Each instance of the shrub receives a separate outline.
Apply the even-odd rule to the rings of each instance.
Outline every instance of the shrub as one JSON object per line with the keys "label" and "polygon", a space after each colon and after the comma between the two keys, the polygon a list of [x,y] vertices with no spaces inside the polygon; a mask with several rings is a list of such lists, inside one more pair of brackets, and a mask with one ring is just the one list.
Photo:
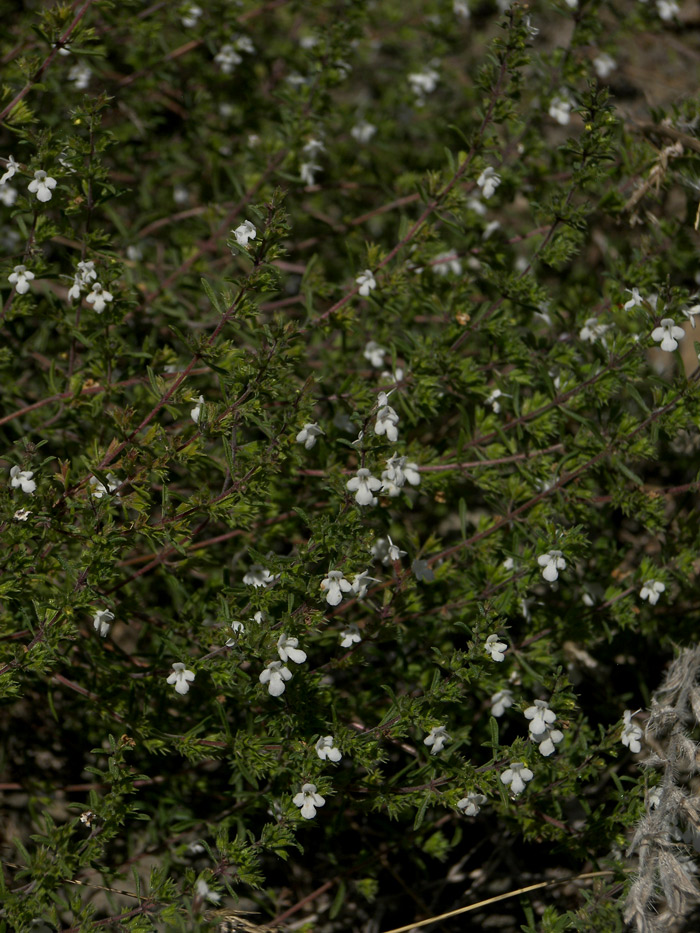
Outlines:
{"label": "shrub", "polygon": [[[316,931],[393,929],[502,894],[504,902],[467,913],[458,928],[543,931],[661,929],[693,908],[694,764],[683,775],[663,764],[695,747],[695,663],[682,661],[687,692],[672,694],[675,733],[650,762],[666,768],[664,803],[653,816],[655,771],[638,769],[646,707],[675,646],[694,643],[697,631],[698,271],[698,96],[647,105],[642,94],[656,60],[685,50],[674,1],[520,5],[342,0],[158,4],[87,2],[53,6],[4,4],[0,209],[3,385],[1,516],[4,547],[0,655],[4,804],[13,839],[5,849],[0,931],[212,930],[217,905],[256,904],[263,918],[304,920]],[[663,844],[632,885],[626,848],[652,825]]]}

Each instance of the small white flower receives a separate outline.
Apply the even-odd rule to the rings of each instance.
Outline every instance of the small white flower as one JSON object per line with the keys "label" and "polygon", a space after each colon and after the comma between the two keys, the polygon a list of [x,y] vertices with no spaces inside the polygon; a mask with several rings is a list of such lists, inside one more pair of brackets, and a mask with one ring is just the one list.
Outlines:
{"label": "small white flower", "polygon": [[444,726],[437,726],[432,728],[429,734],[423,740],[425,745],[431,747],[431,754],[434,755],[439,753],[443,748],[446,742],[452,738],[448,735]]}
{"label": "small white flower", "polygon": [[334,746],[334,740],[333,736],[329,735],[324,737],[319,738],[315,745],[315,749],[320,760],[329,760],[333,762],[337,762],[341,760],[342,756],[340,750]]}
{"label": "small white flower", "polygon": [[491,407],[494,413],[497,414],[501,412],[501,406],[498,400],[504,393],[499,389],[494,389],[485,400],[485,405]]}
{"label": "small white flower", "polygon": [[654,787],[649,791],[648,798],[648,805],[650,809],[655,809],[659,807],[661,803],[662,797],[662,792],[660,787]]}
{"label": "small white flower", "polygon": [[267,618],[266,613],[262,611],[257,611],[252,618],[252,621],[254,621],[258,624],[262,624]]}
{"label": "small white flower", "polygon": [[579,334],[580,339],[587,342],[593,343],[598,339],[602,337],[608,329],[608,325],[600,324],[598,323],[596,318],[592,317],[587,319],[584,326],[581,330]]}
{"label": "small white flower", "polygon": [[[231,628],[235,636],[236,635],[245,633],[245,628],[244,624],[240,621],[231,621]],[[229,638],[225,643],[225,647],[233,647],[236,643],[235,638]]]}
{"label": "small white flower", "polygon": [[305,449],[310,450],[316,443],[317,437],[325,433],[324,432],[317,423],[306,423],[300,432],[296,436],[296,442],[304,445]]}
{"label": "small white flower", "polygon": [[483,203],[480,196],[480,192],[475,192],[467,200],[467,208],[473,211],[480,216],[484,216],[487,212],[487,207]]}
{"label": "small white flower", "polygon": [[535,700],[533,705],[524,710],[524,715],[526,719],[530,720],[529,727],[529,731],[531,735],[535,736],[543,734],[549,725],[555,722],[556,718],[555,712],[549,708],[547,701],[539,700]]}
{"label": "small white flower", "polygon": [[362,120],[350,129],[350,135],[358,142],[364,144],[369,142],[373,137],[377,131],[376,126],[364,120]]}
{"label": "small white flower", "polygon": [[97,314],[101,314],[105,309],[107,303],[112,301],[113,297],[111,293],[105,289],[98,282],[94,282],[92,286],[91,292],[87,295],[85,299],[87,303],[92,305]]}
{"label": "small white flower", "polygon": [[176,185],[173,190],[173,198],[176,204],[180,206],[187,204],[190,199],[190,194],[187,188],[182,185]]}
{"label": "small white flower", "polygon": [[93,625],[95,629],[102,637],[106,637],[110,629],[110,624],[115,616],[110,610],[97,610],[93,618]]}
{"label": "small white flower", "polygon": [[481,172],[477,180],[477,184],[482,190],[482,194],[484,198],[489,199],[494,193],[496,189],[501,183],[501,179],[493,167],[489,166]]}
{"label": "small white flower", "polygon": [[291,680],[292,675],[288,668],[283,665],[281,661],[277,660],[268,664],[265,670],[260,673],[258,681],[262,684],[269,684],[268,691],[271,696],[277,697],[283,694],[286,688],[285,681]]}
{"label": "small white flower", "polygon": [[305,819],[311,819],[315,817],[317,809],[325,804],[325,799],[316,792],[316,784],[306,783],[302,785],[301,792],[295,795],[293,799],[293,804],[301,808],[301,816]]}
{"label": "small white flower", "polygon": [[455,252],[443,252],[435,256],[430,265],[435,273],[444,276],[450,273],[457,275],[462,275],[462,265]]}
{"label": "small white flower", "polygon": [[380,373],[380,380],[392,383],[399,383],[403,381],[404,377],[404,371],[402,367],[398,367],[393,371],[385,370]]}
{"label": "small white flower", "polygon": [[277,650],[281,661],[286,662],[290,660],[297,664],[304,663],[307,659],[306,653],[298,647],[298,639],[294,637],[289,637],[283,633],[280,636],[277,642]]}
{"label": "small white flower", "polygon": [[108,486],[105,486],[97,477],[93,476],[90,477],[89,483],[91,487],[91,492],[94,498],[100,499],[105,495],[109,493],[113,493],[120,485],[119,481],[110,472],[107,477]]}
{"label": "small white flower", "polygon": [[387,404],[388,397],[386,393],[380,392],[378,397],[380,406],[377,412],[374,430],[376,435],[385,435],[390,442],[395,443],[398,438],[398,431],[396,426],[399,420],[399,417],[394,408]]}
{"label": "small white flower", "polygon": [[314,186],[315,182],[315,175],[322,170],[320,165],[311,161],[305,161],[300,163],[299,172],[299,176],[304,184],[309,187]]}
{"label": "small white flower", "polygon": [[504,654],[507,649],[507,644],[499,641],[499,636],[495,634],[491,634],[487,638],[483,649],[489,654],[493,661],[500,662],[504,660]]}
{"label": "small white flower", "polygon": [[33,471],[21,471],[17,465],[11,467],[10,471],[11,483],[11,488],[20,488],[27,494],[32,494],[36,489],[36,483],[32,478],[34,474]]}
{"label": "small white flower", "polygon": [[350,581],[346,580],[342,571],[329,571],[328,576],[321,581],[320,588],[326,592],[326,600],[329,605],[335,606],[339,604],[343,598],[342,594],[350,592],[352,588]]}
{"label": "small white flower", "polygon": [[534,776],[533,772],[528,768],[524,762],[511,762],[510,768],[506,769],[500,776],[501,782],[506,786],[510,785],[511,793],[515,796],[519,795],[524,789],[526,782],[529,782]]}
{"label": "small white flower", "polygon": [[340,646],[347,649],[356,643],[360,643],[362,639],[360,633],[359,628],[357,624],[351,623],[340,634],[341,639]]}
{"label": "small white flower", "polygon": [[567,125],[570,121],[570,114],[572,107],[572,102],[568,95],[562,95],[554,96],[550,103],[548,113],[553,119],[561,125]]}
{"label": "small white flower", "polygon": [[640,592],[640,598],[644,600],[648,600],[651,605],[656,605],[659,599],[661,593],[665,592],[665,584],[660,581],[650,580],[645,582]]}
{"label": "small white flower", "polygon": [[73,81],[76,89],[81,91],[86,89],[89,85],[92,71],[85,63],[80,62],[73,65],[68,72],[68,80]]}
{"label": "small white flower", "polygon": [[195,680],[195,674],[186,668],[185,663],[177,662],[172,664],[173,672],[167,677],[167,683],[175,686],[176,692],[182,695],[187,694],[190,688],[190,683]]}
{"label": "small white flower", "polygon": [[669,352],[673,352],[678,346],[678,341],[684,337],[685,333],[683,329],[675,324],[674,320],[670,318],[665,318],[660,321],[660,326],[653,330],[651,336],[653,340],[660,343],[660,349]]}
{"label": "small white flower", "polygon": [[671,21],[679,12],[679,5],[673,0],[657,0],[657,11],[661,19],[665,21]]}
{"label": "small white flower", "polygon": [[563,733],[559,730],[547,726],[544,732],[539,734],[532,734],[531,737],[538,745],[540,753],[545,757],[549,757],[554,753],[556,744],[560,743],[564,737]]}
{"label": "small white flower", "polygon": [[624,290],[628,292],[633,296],[623,306],[625,310],[630,310],[635,307],[643,305],[644,299],[640,294],[639,289],[635,288]]}
{"label": "small white flower", "polygon": [[367,268],[356,277],[355,281],[359,286],[359,294],[363,297],[367,297],[370,293],[370,291],[376,288],[376,281],[372,272]]}
{"label": "small white flower", "polygon": [[34,179],[28,184],[28,190],[32,193],[36,194],[37,198],[40,202],[48,202],[52,197],[52,189],[56,188],[57,181],[52,177],[48,176],[47,172],[42,170],[37,170],[34,174]]}
{"label": "small white flower", "polygon": [[21,264],[14,266],[13,272],[8,277],[8,281],[15,286],[17,294],[24,294],[28,292],[30,288],[30,281],[35,278],[34,273],[26,269],[26,265]]}
{"label": "small white flower", "polygon": [[4,206],[11,207],[15,202],[17,198],[17,190],[10,185],[2,185],[0,188],[0,201]]}
{"label": "small white flower", "polygon": [[557,580],[559,571],[566,569],[566,560],[564,559],[560,550],[550,550],[545,554],[539,555],[538,560],[539,567],[543,568],[542,573],[544,579],[548,582],[553,582]]}
{"label": "small white flower", "polygon": [[204,399],[201,394],[195,401],[195,405],[190,414],[192,420],[197,424],[201,417],[202,410],[204,403]]}
{"label": "small white flower", "polygon": [[413,92],[418,99],[418,102],[422,103],[423,95],[433,92],[437,86],[439,79],[439,74],[434,70],[429,68],[421,72],[410,73],[407,78]]}
{"label": "small white flower", "polygon": [[196,883],[195,888],[197,895],[204,900],[208,900],[217,905],[221,900],[221,894],[209,888],[208,884],[203,879],[199,879]]}
{"label": "small white flower", "polygon": [[608,53],[602,52],[593,59],[593,65],[597,75],[599,78],[604,79],[608,77],[617,67],[617,63]]}
{"label": "small white flower", "polygon": [[371,582],[379,582],[376,578],[372,578],[369,574],[367,570],[355,575],[352,585],[352,590],[359,600],[365,597]]}
{"label": "small white flower", "polygon": [[272,584],[276,578],[268,569],[259,564],[255,563],[251,567],[249,571],[243,576],[243,583],[249,585],[256,587],[268,586]]}
{"label": "small white flower", "polygon": [[466,0],[453,0],[453,12],[458,16],[466,20],[470,18],[470,12],[469,7]]}
{"label": "small white flower", "polygon": [[457,802],[457,807],[463,811],[465,816],[475,817],[480,811],[481,806],[487,801],[487,796],[478,793],[469,792],[466,797]]}
{"label": "small white flower", "polygon": [[14,514],[13,519],[17,521],[26,521],[32,512],[31,510],[25,509],[18,509]]}
{"label": "small white flower", "polygon": [[365,468],[359,468],[357,472],[356,476],[351,478],[345,485],[349,492],[355,493],[355,500],[359,506],[375,505],[377,500],[373,493],[381,489],[382,481],[371,475],[370,469]]}
{"label": "small white flower", "polygon": [[621,740],[622,744],[628,747],[632,753],[637,754],[641,751],[641,747],[642,729],[636,724],[631,722],[631,717],[635,714],[629,710],[625,710],[623,716],[623,727],[621,735]]}
{"label": "small white flower", "polygon": [[387,469],[381,473],[382,485],[382,491],[392,497],[398,496],[402,487],[408,482],[412,485],[416,486],[420,484],[420,476],[417,463],[408,463],[407,457],[395,454],[386,461]]}
{"label": "small white flower", "polygon": [[14,160],[13,156],[11,154],[6,161],[6,170],[0,179],[0,186],[3,185],[15,175],[18,169],[20,164]]}
{"label": "small white flower", "polygon": [[499,220],[493,220],[486,225],[482,234],[482,240],[486,240],[501,226]]}
{"label": "small white flower", "polygon": [[192,28],[196,25],[198,20],[202,15],[203,11],[197,4],[190,4],[181,11],[181,23],[186,28]]}
{"label": "small white flower", "polygon": [[682,313],[687,317],[694,330],[695,327],[695,316],[700,314],[700,304],[696,304],[687,309],[683,309]]}
{"label": "small white flower", "polygon": [[394,562],[400,560],[402,556],[405,556],[407,552],[401,549],[395,544],[393,542],[390,536],[387,537],[388,543],[388,554],[389,562]]}
{"label": "small white flower", "polygon": [[215,55],[214,60],[219,66],[221,70],[224,74],[230,74],[236,65],[240,64],[243,60],[236,50],[234,45],[228,43],[223,45],[219,52]]}
{"label": "small white flower", "polygon": [[247,248],[248,241],[256,238],[257,234],[256,228],[252,222],[248,220],[246,220],[233,231],[236,240],[239,245],[245,248]]}
{"label": "small white flower", "polygon": [[363,354],[364,358],[368,360],[374,368],[381,368],[384,364],[384,357],[388,351],[374,341],[369,341],[366,345]]}
{"label": "small white flower", "polygon": [[491,713],[494,717],[498,718],[502,716],[507,708],[513,707],[513,694],[510,689],[505,688],[491,696],[490,700],[491,704]]}
{"label": "small white flower", "polygon": [[371,552],[375,559],[380,560],[386,567],[394,561],[390,553],[390,547],[393,547],[393,542],[390,543],[390,539],[381,537],[377,539],[371,547]]}
{"label": "small white flower", "polygon": [[514,557],[508,557],[503,561],[502,566],[503,568],[509,571],[513,570],[515,566]]}

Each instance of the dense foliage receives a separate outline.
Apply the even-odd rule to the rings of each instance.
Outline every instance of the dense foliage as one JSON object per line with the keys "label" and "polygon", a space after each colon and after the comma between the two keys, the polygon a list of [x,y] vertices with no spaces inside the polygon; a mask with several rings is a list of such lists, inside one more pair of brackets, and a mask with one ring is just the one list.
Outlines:
{"label": "dense foliage", "polygon": [[[652,740],[642,734],[650,699],[677,647],[693,644],[698,630],[698,298],[699,99],[693,82],[679,99],[649,101],[654,48],[683,74],[686,45],[674,0],[496,5],[490,0],[214,0],[205,4],[96,0],[55,5],[2,1],[0,111],[1,376],[0,789],[4,818],[0,931],[214,930],[212,909],[242,902],[299,929],[377,933],[541,882],[552,884],[443,922],[439,929],[578,931],[655,930],[693,908],[694,782],[638,766]],[[643,812],[658,806],[667,783],[673,798],[661,860],[625,905],[636,862],[626,851]],[[679,722],[700,710],[674,693]]]}

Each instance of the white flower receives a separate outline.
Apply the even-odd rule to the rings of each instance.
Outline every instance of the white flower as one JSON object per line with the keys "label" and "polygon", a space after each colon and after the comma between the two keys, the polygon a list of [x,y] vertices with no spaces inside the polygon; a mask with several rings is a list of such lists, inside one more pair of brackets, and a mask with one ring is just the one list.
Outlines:
{"label": "white flower", "polygon": [[510,789],[513,795],[518,795],[524,790],[526,782],[529,782],[534,776],[533,772],[528,768],[524,762],[511,762],[511,766],[500,775],[501,782],[505,785],[510,785]]}
{"label": "white flower", "polygon": [[694,330],[695,326],[695,316],[700,314],[700,304],[696,304],[687,309],[683,309],[682,313],[688,318],[691,325]]}
{"label": "white flower", "polygon": [[478,793],[469,792],[466,797],[457,802],[457,807],[463,811],[465,816],[475,817],[480,811],[481,806],[487,801],[487,796]]}
{"label": "white flower", "polygon": [[483,197],[487,199],[491,197],[501,182],[501,178],[495,171],[494,167],[488,166],[481,173],[477,180],[477,184],[482,190]]}
{"label": "white flower", "polygon": [[526,719],[530,720],[529,727],[529,732],[534,736],[543,734],[549,725],[555,722],[556,718],[556,714],[549,707],[547,701],[539,700],[535,700],[533,705],[524,710],[524,715]]}
{"label": "white flower", "polygon": [[236,240],[239,245],[245,248],[247,248],[248,241],[256,238],[257,234],[256,228],[252,222],[248,220],[246,220],[233,231]]}
{"label": "white flower", "polygon": [[17,193],[16,189],[9,185],[0,186],[0,203],[8,207],[12,207],[17,198]]}
{"label": "white flower", "polygon": [[524,18],[524,23],[529,34],[531,38],[536,37],[539,33],[539,29],[531,24],[531,18],[529,15]]}
{"label": "white flower", "polygon": [[665,584],[660,581],[650,580],[645,582],[640,592],[640,598],[644,600],[648,600],[651,605],[655,605],[658,601],[660,594],[665,591]]}
{"label": "white flower", "polygon": [[665,318],[660,321],[660,326],[653,330],[651,336],[653,340],[660,343],[660,349],[669,352],[674,351],[678,346],[678,341],[684,337],[685,333],[682,328],[676,325],[673,319],[669,318]]}
{"label": "white flower", "polygon": [[13,519],[17,521],[26,521],[32,512],[31,510],[25,509],[18,509],[14,514]]}
{"label": "white flower", "polygon": [[101,499],[105,494],[112,493],[121,485],[111,473],[106,476],[108,484],[107,488],[97,477],[93,476],[90,477],[89,483],[92,488],[91,491],[94,498]]}
{"label": "white flower", "polygon": [[623,727],[621,735],[621,740],[622,744],[628,747],[632,753],[637,754],[641,751],[641,745],[640,740],[642,737],[642,729],[636,724],[631,722],[631,717],[635,714],[629,710],[625,710],[623,716]]}
{"label": "white flower", "polygon": [[407,552],[403,550],[401,550],[398,546],[394,544],[390,536],[388,536],[388,554],[389,562],[394,562],[400,560],[402,556],[405,556]]}
{"label": "white flower", "polygon": [[326,592],[326,600],[329,605],[335,606],[339,604],[343,598],[342,594],[350,592],[352,588],[350,581],[346,580],[342,571],[329,571],[328,576],[321,581],[320,588]]}
{"label": "white flower", "polygon": [[665,21],[670,21],[673,17],[679,13],[679,7],[675,0],[657,0],[657,10],[661,19]]}
{"label": "white flower", "polygon": [[593,60],[593,66],[599,78],[604,79],[608,77],[611,72],[617,68],[617,62],[607,53],[604,52],[597,55]]}
{"label": "white flower", "polygon": [[324,433],[323,429],[320,428],[317,423],[306,423],[300,432],[296,436],[296,442],[304,445],[307,450],[312,449],[316,442],[316,438]]}
{"label": "white flower", "polygon": [[423,740],[425,745],[431,747],[431,754],[433,755],[437,754],[441,751],[445,744],[451,737],[448,735],[444,726],[437,726],[432,728],[429,734]]}
{"label": "white flower", "polygon": [[320,760],[329,760],[333,762],[339,762],[342,756],[340,750],[334,746],[334,740],[333,736],[329,735],[324,737],[319,738],[315,745],[315,749]]}
{"label": "white flower", "polygon": [[491,704],[491,714],[497,718],[503,715],[506,709],[513,705],[513,694],[510,689],[505,688],[491,696],[490,700]]}
{"label": "white flower", "polygon": [[19,167],[19,163],[15,161],[11,154],[6,162],[6,170],[0,179],[0,185],[3,185],[14,176]]}
{"label": "white flower", "polygon": [[102,637],[106,637],[110,629],[110,623],[114,618],[114,614],[109,610],[97,610],[93,618],[93,625],[95,629]]}
{"label": "white flower", "polygon": [[475,212],[480,216],[484,216],[487,212],[487,208],[482,202],[479,191],[471,195],[467,200],[467,208]]}
{"label": "white flower", "polygon": [[186,694],[190,688],[190,683],[195,680],[195,674],[191,671],[187,669],[184,663],[178,662],[172,664],[173,672],[167,677],[167,683],[175,686],[176,692],[182,695]]}
{"label": "white flower", "polygon": [[603,336],[608,329],[608,325],[601,324],[597,323],[595,316],[587,319],[584,326],[581,330],[579,334],[580,339],[587,342],[594,343],[598,339]]}
{"label": "white flower", "polygon": [[395,454],[386,461],[387,469],[381,473],[382,485],[382,491],[392,497],[398,496],[401,489],[407,481],[412,485],[416,486],[420,484],[420,476],[417,463],[407,463],[407,457]]}
{"label": "white flower", "polygon": [[28,494],[32,494],[36,489],[36,483],[32,478],[34,474],[33,471],[21,471],[17,465],[11,467],[10,471],[11,483],[11,488],[17,488],[21,487],[22,491]]}
{"label": "white flower", "polygon": [[267,586],[273,583],[276,578],[269,570],[260,564],[254,563],[248,572],[243,576],[243,583],[257,587]]}
{"label": "white flower", "polygon": [[628,292],[633,296],[623,306],[625,310],[630,310],[636,306],[640,306],[644,303],[644,298],[640,294],[639,290],[636,287],[631,289],[624,289]]}
{"label": "white flower", "polygon": [[280,636],[277,642],[277,648],[280,659],[283,662],[290,660],[297,664],[303,663],[307,660],[307,656],[305,652],[298,648],[298,639],[294,637],[289,637],[283,633]]}
{"label": "white flower", "polygon": [[373,493],[381,489],[382,481],[371,475],[370,469],[364,468],[359,468],[357,472],[356,476],[350,479],[346,484],[347,491],[355,493],[355,499],[358,505],[363,506],[376,504],[377,500]]}
{"label": "white flower", "polygon": [[549,116],[561,125],[567,125],[570,121],[570,114],[572,107],[572,102],[568,95],[559,95],[552,98],[548,109]]}
{"label": "white flower", "polygon": [[507,644],[499,641],[499,635],[493,634],[487,637],[484,647],[484,650],[491,656],[492,660],[499,662],[504,661],[504,653],[507,649]]}
{"label": "white flower", "polygon": [[181,11],[181,23],[186,28],[193,28],[197,23],[203,12],[199,6],[195,4],[190,4]]}
{"label": "white flower", "polygon": [[105,309],[107,303],[112,301],[113,297],[111,293],[105,289],[98,282],[94,282],[92,286],[91,292],[87,295],[85,299],[87,303],[92,305],[97,314],[101,314]]}
{"label": "white flower", "polygon": [[385,370],[380,373],[380,380],[387,382],[400,383],[404,378],[404,371],[402,367],[397,367],[394,371]]}
{"label": "white flower", "polygon": [[377,131],[374,125],[362,119],[360,122],[351,128],[350,133],[353,138],[358,142],[363,144],[370,141]]}
{"label": "white flower", "polygon": [[88,87],[92,73],[92,70],[84,63],[80,62],[73,65],[68,72],[68,80],[73,81],[75,84],[76,90],[84,90]]}
{"label": "white flower", "polygon": [[[231,628],[235,636],[236,635],[245,633],[245,628],[244,624],[240,621],[231,621]],[[233,647],[236,643],[235,638],[229,638],[225,643],[225,647]]]}
{"label": "white flower", "polygon": [[57,181],[52,177],[48,176],[47,172],[38,169],[34,174],[34,179],[28,184],[28,189],[31,193],[35,193],[39,202],[48,202],[52,197],[51,191],[56,187]]}
{"label": "white flower", "polygon": [[214,60],[219,66],[221,70],[224,74],[229,74],[233,71],[234,67],[242,62],[242,56],[240,56],[233,45],[228,43],[223,45],[219,52],[215,55]]}
{"label": "white flower", "polygon": [[262,611],[257,611],[252,618],[252,621],[254,621],[258,624],[260,624],[267,619],[266,613]]}
{"label": "white flower", "polygon": [[196,883],[195,888],[197,894],[200,898],[208,900],[213,903],[218,904],[221,900],[221,894],[209,888],[208,884],[203,879],[199,879]]}
{"label": "white flower", "polygon": [[353,623],[347,626],[341,633],[341,637],[340,646],[344,648],[349,648],[355,643],[360,643],[362,639],[360,634],[358,625]]}
{"label": "white flower", "polygon": [[352,590],[356,595],[358,599],[363,599],[367,592],[370,582],[380,582],[375,578],[371,578],[367,570],[355,575],[352,585]]}
{"label": "white flower", "polygon": [[555,745],[561,742],[564,737],[563,733],[559,730],[550,728],[548,725],[543,733],[530,735],[531,737],[538,745],[540,753],[544,756],[547,757],[553,754],[555,750]]}
{"label": "white flower", "polygon": [[466,0],[453,0],[453,12],[458,16],[464,19],[470,19],[470,12],[469,7]]}
{"label": "white flower", "polygon": [[281,661],[277,660],[269,663],[266,668],[259,674],[259,683],[264,684],[269,683],[268,691],[271,696],[277,697],[284,693],[286,688],[285,681],[289,681],[293,676],[287,667],[283,665]]}
{"label": "white flower", "polygon": [[497,220],[493,220],[486,225],[482,234],[482,240],[488,239],[500,226],[500,222]]}
{"label": "white flower", "polygon": [[391,555],[395,552],[395,546],[391,540],[383,537],[377,539],[371,547],[371,552],[374,557],[379,560],[386,566],[392,563],[395,558]]}
{"label": "white flower", "polygon": [[359,294],[363,297],[367,297],[370,293],[370,291],[376,288],[376,281],[372,272],[367,268],[356,277],[355,281],[359,286]]}
{"label": "white flower", "polygon": [[543,568],[542,573],[544,579],[548,582],[555,582],[558,578],[558,571],[566,569],[566,560],[564,559],[560,550],[551,550],[544,554],[538,557],[538,565]]}
{"label": "white flower", "polygon": [[182,185],[176,185],[173,190],[173,198],[176,204],[181,206],[189,202],[190,198],[190,194],[187,188]]}
{"label": "white flower", "polygon": [[424,94],[432,93],[435,89],[439,80],[439,74],[434,70],[429,68],[424,71],[408,74],[407,79],[413,92],[421,103]]}
{"label": "white flower", "polygon": [[21,264],[14,266],[13,272],[8,277],[8,281],[15,286],[17,294],[24,294],[28,292],[30,288],[30,281],[35,278],[34,273],[26,269],[26,265]]}
{"label": "white flower", "polygon": [[396,427],[399,417],[394,408],[387,404],[388,398],[386,393],[380,391],[378,399],[379,408],[377,412],[374,430],[377,435],[386,435],[387,439],[393,443],[397,441],[398,437],[398,431]]}
{"label": "white flower", "polygon": [[301,816],[306,819],[311,819],[315,817],[317,808],[325,805],[325,799],[316,792],[316,784],[306,783],[302,785],[301,792],[295,795],[293,799],[293,804],[301,808]]}
{"label": "white flower", "polygon": [[462,266],[460,261],[455,252],[442,252],[432,259],[431,265],[435,273],[444,276],[450,273],[457,275],[462,275]]}
{"label": "white flower", "polygon": [[300,177],[305,185],[310,187],[315,184],[315,174],[321,171],[321,166],[314,162],[309,161],[300,162],[299,173]]}
{"label": "white flower", "polygon": [[201,394],[195,401],[195,405],[190,414],[192,420],[197,424],[201,417],[202,410],[204,403],[204,399]]}
{"label": "white flower", "polygon": [[381,368],[384,364],[384,356],[388,351],[374,341],[369,341],[366,345],[363,354],[364,358],[368,360],[374,368]]}
{"label": "white flower", "polygon": [[499,389],[494,389],[485,400],[485,405],[491,407],[494,413],[498,414],[501,409],[500,403],[497,400],[505,394]]}
{"label": "white flower", "polygon": [[514,570],[515,564],[513,557],[508,557],[503,561],[502,566],[503,568],[509,571]]}

